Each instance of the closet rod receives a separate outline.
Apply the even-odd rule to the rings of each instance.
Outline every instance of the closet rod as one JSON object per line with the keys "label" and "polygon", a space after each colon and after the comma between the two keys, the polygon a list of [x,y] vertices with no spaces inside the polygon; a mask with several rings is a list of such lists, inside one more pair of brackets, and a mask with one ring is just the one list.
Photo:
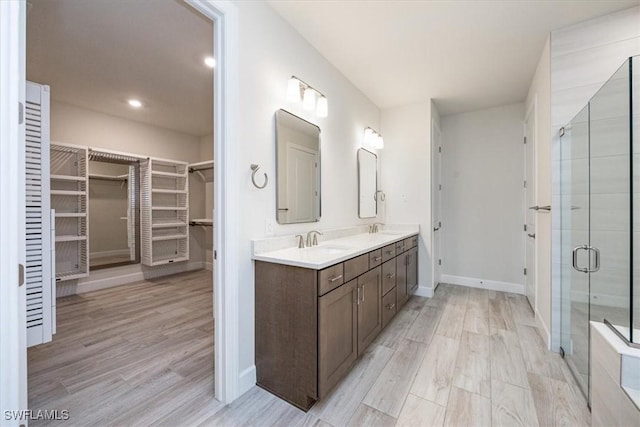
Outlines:
{"label": "closet rod", "polygon": [[93,179],[111,181],[125,181],[129,180],[127,175],[117,176],[101,175],[97,174],[89,174],[89,179]]}
{"label": "closet rod", "polygon": [[206,166],[201,166],[189,167],[189,173],[191,173],[199,171],[212,169],[215,167],[212,165],[208,165]]}

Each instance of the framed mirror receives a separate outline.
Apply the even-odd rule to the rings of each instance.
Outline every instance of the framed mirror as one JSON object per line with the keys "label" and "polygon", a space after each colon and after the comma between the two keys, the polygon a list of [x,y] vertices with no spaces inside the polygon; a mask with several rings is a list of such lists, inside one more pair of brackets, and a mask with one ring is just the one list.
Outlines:
{"label": "framed mirror", "polygon": [[367,150],[360,148],[357,153],[358,173],[358,195],[359,201],[358,210],[359,218],[373,218],[377,216],[377,155]]}
{"label": "framed mirror", "polygon": [[321,211],[321,195],[320,180],[321,176],[320,157],[320,128],[309,122],[284,110],[277,110],[276,115],[276,210],[276,219],[279,224],[314,222],[320,221]]}

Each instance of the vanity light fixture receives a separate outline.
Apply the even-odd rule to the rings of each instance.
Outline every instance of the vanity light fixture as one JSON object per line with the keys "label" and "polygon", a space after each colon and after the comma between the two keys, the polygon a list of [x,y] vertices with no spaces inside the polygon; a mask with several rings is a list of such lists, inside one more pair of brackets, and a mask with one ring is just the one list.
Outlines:
{"label": "vanity light fixture", "polygon": [[384,143],[382,135],[370,127],[366,127],[364,133],[364,144],[378,150],[384,149]]}
{"label": "vanity light fixture", "polygon": [[212,56],[208,56],[204,58],[204,63],[207,67],[212,68],[214,68],[216,64],[215,58],[212,57]]}
{"label": "vanity light fixture", "polygon": [[141,108],[143,105],[141,101],[137,99],[129,99],[128,102],[129,105],[134,108]]}
{"label": "vanity light fixture", "polygon": [[323,118],[328,116],[328,102],[326,97],[319,91],[295,76],[291,76],[287,85],[287,101],[294,103],[302,101],[304,110],[311,111],[315,110],[317,116]]}

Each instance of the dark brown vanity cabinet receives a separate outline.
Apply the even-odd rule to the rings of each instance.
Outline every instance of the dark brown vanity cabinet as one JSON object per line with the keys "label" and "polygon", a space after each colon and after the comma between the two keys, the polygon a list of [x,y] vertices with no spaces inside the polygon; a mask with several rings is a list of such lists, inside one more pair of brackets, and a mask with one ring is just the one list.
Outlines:
{"label": "dark brown vanity cabinet", "polygon": [[298,407],[306,411],[318,400],[322,398],[346,375],[353,364],[397,312],[401,286],[405,302],[409,293],[417,284],[417,248],[412,247],[409,238],[322,269],[318,270],[260,261],[255,261],[255,354],[258,385]]}
{"label": "dark brown vanity cabinet", "polygon": [[319,347],[318,392],[319,396],[324,396],[346,373],[358,356],[358,288],[358,280],[355,279],[319,298],[318,305],[319,331]]}
{"label": "dark brown vanity cabinet", "polygon": [[382,320],[381,301],[382,293],[381,280],[382,272],[381,267],[378,266],[357,278],[358,286],[358,293],[359,297],[358,302],[358,356],[360,356],[382,329]]}

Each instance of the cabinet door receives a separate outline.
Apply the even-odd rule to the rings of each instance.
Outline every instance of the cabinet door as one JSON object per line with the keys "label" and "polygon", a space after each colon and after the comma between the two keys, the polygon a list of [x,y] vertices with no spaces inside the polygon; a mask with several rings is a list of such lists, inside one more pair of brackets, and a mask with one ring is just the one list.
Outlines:
{"label": "cabinet door", "polygon": [[417,290],[418,284],[418,272],[417,251],[417,247],[414,247],[407,252],[407,259],[408,257],[407,266],[407,284],[408,294],[411,295]]}
{"label": "cabinet door", "polygon": [[382,304],[381,286],[382,268],[379,266],[358,277],[359,298],[358,309],[358,354],[360,356],[382,329],[382,312],[381,308]]}
{"label": "cabinet door", "polygon": [[[396,263],[395,258],[391,260],[386,262],[382,266],[382,294],[385,295],[390,291],[396,286]],[[395,303],[395,297],[394,300]]]}
{"label": "cabinet door", "polygon": [[353,280],[319,298],[319,353],[318,394],[320,399],[344,376],[357,357],[358,353],[357,326],[358,316],[357,293],[356,295],[357,280]]}
{"label": "cabinet door", "polygon": [[408,298],[407,277],[407,257],[408,253],[403,253],[396,257],[396,281],[397,303],[397,309],[401,308]]}

